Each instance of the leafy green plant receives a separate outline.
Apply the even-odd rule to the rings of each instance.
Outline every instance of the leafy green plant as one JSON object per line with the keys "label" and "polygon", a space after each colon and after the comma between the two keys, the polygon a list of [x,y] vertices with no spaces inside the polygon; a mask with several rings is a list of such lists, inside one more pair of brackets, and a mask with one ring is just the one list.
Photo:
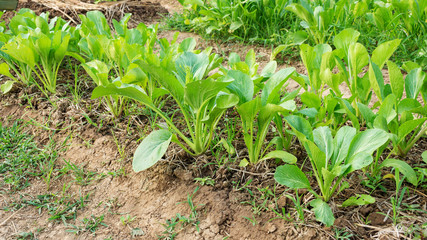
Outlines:
{"label": "leafy green plant", "polygon": [[180,2],[184,7],[184,12],[166,20],[170,27],[182,30],[187,30],[191,29],[207,36],[220,38],[241,40],[266,44],[288,42],[288,36],[286,35],[287,29],[296,24],[295,17],[289,12],[284,10],[287,5],[292,1],[277,0],[261,1],[244,1],[240,0],[236,1],[225,0],[205,1],[189,1],[181,0]]}
{"label": "leafy green plant", "polygon": [[[153,132],[143,140],[135,152],[133,165],[134,171],[140,171],[148,168],[155,164],[165,153],[170,142],[175,142],[191,155],[199,155],[205,152],[210,145],[215,128],[225,111],[236,104],[238,100],[236,96],[221,91],[232,82],[219,75],[206,76],[209,72],[219,66],[222,59],[215,54],[210,54],[211,48],[198,54],[187,52],[182,53],[175,61],[171,58],[161,62],[154,54],[153,59],[148,62],[141,62],[140,65],[172,96],[184,118],[190,138],[177,127],[171,118],[164,114],[153,102],[144,90],[135,84],[129,84],[121,82],[113,83],[95,88],[92,95],[93,98],[114,94],[128,97],[136,100],[155,112],[165,120],[170,130],[163,129]],[[181,143],[180,139],[186,144],[188,148]]]}
{"label": "leafy green plant", "polygon": [[[23,83],[27,85],[31,82],[31,71],[36,74],[42,85],[35,82],[43,92],[47,95],[46,90],[52,93],[56,92],[57,73],[62,62],[68,51],[68,47],[70,38],[70,33],[73,29],[62,18],[55,18],[48,21],[50,15],[46,14],[37,17],[32,11],[23,10],[22,13],[14,17],[11,21],[9,25],[10,30],[14,35],[4,42],[1,49],[3,57],[10,68],[13,69]],[[7,87],[2,90],[7,90],[11,88],[11,82]],[[9,69],[4,69],[4,72],[8,72]],[[18,79],[11,78],[16,81]]]}
{"label": "leafy green plant", "polygon": [[[425,86],[426,74],[420,67],[415,64],[411,67],[405,66],[409,72],[404,79],[400,69],[397,65],[388,60],[387,64],[389,68],[390,84],[385,84],[380,69],[374,64],[371,65],[372,73],[372,81],[376,81],[376,92],[381,103],[379,111],[375,113],[368,107],[365,104],[357,103],[368,128],[379,128],[391,133],[394,153],[400,156],[405,156],[418,140],[426,133],[427,129],[425,125],[427,118],[427,110],[418,100],[418,96],[421,95],[425,104],[427,101],[427,89]],[[406,98],[403,97],[404,89],[406,93]]]}
{"label": "leafy green plant", "polygon": [[358,133],[356,129],[348,126],[341,127],[333,139],[331,131],[327,126],[314,129],[313,131],[308,121],[301,117],[291,115],[284,118],[293,129],[296,135],[306,150],[308,154],[315,178],[320,189],[320,195],[313,191],[306,176],[298,167],[290,165],[281,166],[276,169],[275,178],[278,183],[282,184],[294,189],[304,188],[313,193],[317,197],[310,204],[314,209],[316,219],[329,226],[333,224],[334,218],[331,210],[327,203],[336,192],[340,192],[345,184],[341,183],[344,177],[353,171],[361,169],[367,166],[373,162],[373,152],[390,140],[387,133],[382,130],[376,129],[368,130]]}
{"label": "leafy green plant", "polygon": [[[240,61],[240,57],[232,54],[231,53],[229,63],[231,66],[231,70],[225,71],[226,76],[235,80],[226,88],[232,93],[239,97],[239,102],[236,109],[240,116],[242,124],[245,143],[248,149],[249,159],[242,162],[243,166],[249,163],[255,164],[262,160],[274,158],[279,158],[289,163],[295,163],[296,159],[293,155],[281,150],[287,137],[283,135],[274,139],[264,148],[264,143],[271,123],[274,118],[278,123],[279,132],[282,134],[282,121],[278,113],[286,115],[295,110],[296,106],[294,101],[297,91],[285,94],[282,98],[281,91],[283,86],[286,82],[295,72],[295,68],[288,68],[275,72],[277,63],[273,61],[268,64],[263,70],[260,76],[256,74],[255,56],[253,51],[249,51],[244,62]],[[278,149],[266,154],[267,149],[275,145],[279,145]],[[254,94],[260,89],[262,89],[261,96],[253,98]]]}

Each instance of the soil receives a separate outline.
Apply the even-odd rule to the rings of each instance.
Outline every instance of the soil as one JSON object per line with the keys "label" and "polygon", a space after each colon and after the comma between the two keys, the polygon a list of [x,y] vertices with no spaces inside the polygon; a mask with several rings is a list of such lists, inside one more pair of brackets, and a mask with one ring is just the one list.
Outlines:
{"label": "soil", "polygon": [[[384,191],[372,191],[361,185],[362,174],[358,172],[347,177],[351,188],[344,190],[331,203],[336,217],[335,228],[329,228],[319,225],[308,205],[305,214],[305,223],[284,220],[268,208],[278,211],[285,210],[291,218],[297,219],[294,204],[281,193],[287,192],[292,195],[292,191],[276,184],[273,178],[275,163],[265,162],[255,167],[240,168],[237,163],[247,154],[242,139],[232,143],[240,153],[238,159],[226,166],[219,167],[211,164],[217,160],[211,152],[195,158],[187,155],[177,146],[172,144],[164,158],[158,164],[146,171],[136,173],[131,169],[132,155],[142,137],[151,132],[150,121],[142,107],[129,116],[113,121],[98,100],[89,100],[93,86],[87,85],[82,93],[82,101],[76,104],[66,85],[74,81],[73,73],[61,69],[58,93],[51,100],[59,105],[55,109],[36,88],[26,89],[15,87],[11,94],[0,95],[0,123],[7,127],[20,118],[25,122],[25,131],[32,135],[41,148],[52,140],[63,147],[54,169],[59,169],[69,162],[81,167],[86,172],[95,172],[97,177],[88,184],[80,184],[73,175],[61,176],[59,171],[54,171],[49,190],[42,179],[32,179],[30,187],[18,192],[10,192],[6,185],[0,188],[0,239],[15,239],[20,233],[32,232],[36,239],[158,239],[165,231],[165,225],[179,214],[190,217],[189,199],[194,203],[199,223],[195,225],[190,224],[181,230],[178,226],[176,239],[336,239],[336,229],[352,233],[352,239],[398,239],[412,225],[419,226],[427,221],[427,216],[419,213],[405,212],[407,216],[401,229],[393,228],[389,218],[377,212],[390,213],[390,198],[394,191],[394,182],[388,178],[383,181]],[[25,199],[33,199],[47,193],[62,196],[68,196],[75,201],[82,196],[90,195],[83,209],[78,210],[75,220],[48,220],[52,216],[44,209],[38,209],[33,206],[22,205]],[[155,2],[127,1],[127,10],[115,13],[103,11],[117,18],[124,12],[132,11],[134,27],[139,22],[151,23],[157,19],[159,14],[165,14],[169,11],[179,11],[176,2],[167,0]],[[222,43],[203,39],[193,33],[180,33],[178,41],[191,37],[197,38],[200,48],[211,46],[214,52],[228,56],[230,52],[236,52],[243,58],[248,50],[255,47],[260,69],[268,63],[271,50],[256,46],[246,46],[236,43]],[[360,207],[339,208],[340,203],[354,194],[370,194],[376,198],[376,204]],[[70,17],[79,22],[74,11],[56,10],[36,2],[20,3],[19,7],[28,7],[39,13],[50,10],[52,16]],[[103,216],[103,222],[94,233],[86,231],[76,234],[71,231],[82,224],[82,219]],[[421,210],[427,211],[427,194],[425,190],[415,189],[408,185],[413,197],[406,200],[411,204],[417,204]],[[421,139],[405,160],[417,166],[422,162],[420,154],[427,149],[427,139]],[[290,59],[285,59],[279,68],[294,66],[300,72],[305,71],[303,65]],[[300,146],[296,145],[291,149],[300,162],[304,162],[305,156]],[[214,180],[213,186],[197,184],[194,179],[209,177]],[[309,202],[315,196],[305,191],[299,191],[303,204]],[[162,31],[159,36],[171,39],[175,31]],[[270,198],[262,192],[266,189],[273,191],[277,199]],[[296,83],[289,82],[288,90],[297,88]],[[133,219],[127,223],[122,223],[128,215]],[[10,18],[13,13],[6,13],[2,19]],[[235,116],[235,112],[229,111],[228,116]],[[311,171],[306,163],[304,171]],[[250,186],[243,185],[251,180]],[[86,10],[79,10],[79,14]]]}

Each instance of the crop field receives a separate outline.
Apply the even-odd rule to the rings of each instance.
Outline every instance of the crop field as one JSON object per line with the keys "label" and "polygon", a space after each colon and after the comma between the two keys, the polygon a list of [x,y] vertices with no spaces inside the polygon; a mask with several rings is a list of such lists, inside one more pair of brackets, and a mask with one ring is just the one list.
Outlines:
{"label": "crop field", "polygon": [[103,1],[99,0],[22,0],[15,11],[0,11],[0,239],[204,239],[208,240],[243,239],[426,239],[427,232],[427,0],[208,0]]}

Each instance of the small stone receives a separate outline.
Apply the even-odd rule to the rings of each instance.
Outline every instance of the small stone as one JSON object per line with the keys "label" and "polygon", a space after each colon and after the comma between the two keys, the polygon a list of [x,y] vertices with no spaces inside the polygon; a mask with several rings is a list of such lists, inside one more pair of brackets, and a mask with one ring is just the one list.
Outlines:
{"label": "small stone", "polygon": [[215,234],[219,233],[220,229],[218,225],[215,224],[215,225],[210,226],[211,233],[212,232]]}
{"label": "small stone", "polygon": [[268,233],[272,233],[276,231],[277,229],[277,228],[273,223],[270,223],[267,225],[267,229]]}

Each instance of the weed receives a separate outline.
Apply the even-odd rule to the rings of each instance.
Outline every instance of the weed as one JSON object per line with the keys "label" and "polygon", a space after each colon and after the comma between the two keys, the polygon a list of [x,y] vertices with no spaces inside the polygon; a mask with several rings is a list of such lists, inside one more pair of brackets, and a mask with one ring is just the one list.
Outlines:
{"label": "weed", "polygon": [[352,239],[352,238],[354,235],[350,232],[346,231],[348,230],[344,228],[333,228],[335,235],[335,239],[339,240]]}
{"label": "weed", "polygon": [[12,203],[10,206],[5,208],[4,211],[9,211],[13,209],[19,209],[23,207],[29,206],[33,206],[39,209],[40,215],[43,209],[47,211],[50,216],[49,220],[54,220],[63,221],[71,219],[75,219],[77,215],[77,211],[83,209],[86,205],[89,198],[89,194],[83,196],[80,192],[80,198],[75,199],[70,195],[63,195],[48,193],[49,194],[39,195],[34,198],[25,199],[22,195],[20,201]]}
{"label": "weed", "polygon": [[100,226],[109,227],[103,221],[104,219],[104,215],[97,217],[93,215],[92,214],[90,218],[85,218],[81,221],[82,223],[83,224],[78,226],[70,224],[68,225],[72,227],[72,228],[67,230],[67,232],[71,232],[77,234],[77,235],[83,232],[88,232],[89,230],[94,236],[96,231]]}
{"label": "weed", "polygon": [[66,164],[60,171],[59,169],[60,175],[58,176],[61,176],[70,172],[75,181],[72,181],[76,183],[79,185],[84,186],[89,185],[92,181],[105,177],[105,175],[99,174],[97,172],[87,171],[84,170],[83,167],[75,165],[75,164],[68,161],[64,160]]}
{"label": "weed", "polygon": [[194,180],[202,186],[207,185],[214,186],[215,184],[215,180],[214,180],[210,177],[206,177],[202,178],[195,178]]}
{"label": "weed", "polygon": [[33,177],[41,177],[46,183],[49,189],[50,180],[54,165],[57,159],[58,152],[55,148],[53,141],[43,149],[38,148],[31,135],[24,134],[22,128],[26,125],[17,126],[23,123],[20,121],[14,122],[12,127],[3,127],[0,123],[0,159],[4,159],[4,161],[0,162],[0,174],[4,175],[1,185],[7,185],[11,191],[18,191],[30,185],[29,180]]}
{"label": "weed", "polygon": [[158,239],[166,239],[170,240],[175,239],[179,232],[183,230],[188,226],[192,225],[195,226],[197,231],[199,231],[199,227],[198,226],[200,222],[198,219],[199,215],[197,211],[197,206],[195,206],[193,202],[193,198],[196,192],[198,191],[199,187],[198,188],[197,186],[192,195],[188,194],[187,196],[187,200],[180,203],[186,203],[189,205],[190,209],[190,213],[188,217],[185,216],[178,213],[177,213],[175,217],[173,217],[165,221],[167,222],[161,225],[165,228],[161,235],[158,235]]}
{"label": "weed", "polygon": [[120,220],[123,225],[127,225],[133,222],[136,218],[136,216],[132,217],[132,216],[128,214],[129,215],[123,216],[122,217],[121,215]]}

